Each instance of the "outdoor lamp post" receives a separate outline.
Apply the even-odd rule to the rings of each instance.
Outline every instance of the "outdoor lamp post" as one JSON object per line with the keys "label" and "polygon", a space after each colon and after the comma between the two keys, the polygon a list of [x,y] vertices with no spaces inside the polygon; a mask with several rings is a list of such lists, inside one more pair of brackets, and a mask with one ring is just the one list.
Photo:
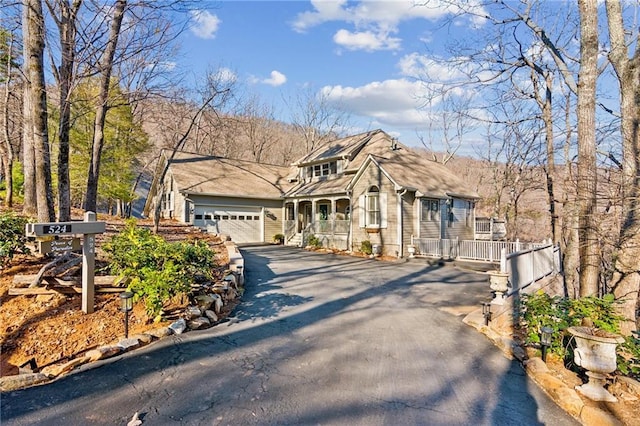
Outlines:
{"label": "outdoor lamp post", "polygon": [[492,313],[491,312],[491,303],[487,302],[483,302],[482,304],[483,306],[482,311],[484,318],[485,322],[485,326],[489,326],[488,325],[491,320]]}
{"label": "outdoor lamp post", "polygon": [[541,342],[542,358],[543,362],[546,362],[546,354],[547,350],[551,345],[551,340],[553,332],[552,328],[548,326],[545,326],[541,328]]}
{"label": "outdoor lamp post", "polygon": [[125,313],[125,339],[128,338],[128,326],[129,314],[133,307],[133,293],[128,291],[120,294],[121,311]]}

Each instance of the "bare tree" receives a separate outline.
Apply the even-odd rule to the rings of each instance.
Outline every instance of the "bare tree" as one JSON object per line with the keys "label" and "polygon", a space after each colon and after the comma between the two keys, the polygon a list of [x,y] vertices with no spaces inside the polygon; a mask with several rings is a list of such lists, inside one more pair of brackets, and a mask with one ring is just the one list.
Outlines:
{"label": "bare tree", "polygon": [[578,152],[577,189],[579,226],[580,278],[580,297],[597,295],[599,287],[600,256],[597,227],[595,216],[597,203],[596,194],[597,189],[595,113],[596,101],[596,82],[598,75],[597,63],[599,50],[598,33],[597,0],[579,0],[580,20],[580,63],[577,112]]}
{"label": "bare tree", "polygon": [[0,70],[1,70],[0,79],[4,85],[3,101],[2,122],[3,129],[2,140],[0,144],[0,154],[2,161],[2,173],[4,177],[6,185],[6,190],[5,205],[10,208],[13,204],[13,180],[12,175],[15,155],[14,148],[12,141],[12,125],[10,117],[10,113],[12,106],[12,91],[15,90],[13,79],[18,66],[17,59],[18,54],[15,45],[14,31],[4,28],[0,28],[0,61],[1,59]]}
{"label": "bare tree", "polygon": [[27,91],[31,116],[28,124],[29,130],[33,135],[33,148],[34,156],[37,211],[38,220],[46,222],[54,220],[54,208],[51,184],[51,174],[48,129],[47,98],[44,74],[43,58],[45,45],[44,28],[44,20],[41,0],[25,0],[23,16],[23,41],[25,53],[26,74],[30,83]]}
{"label": "bare tree", "polygon": [[445,165],[454,157],[463,144],[466,137],[475,130],[477,121],[472,118],[467,110],[471,102],[468,95],[459,96],[445,90],[438,95],[438,108],[434,107],[433,99],[428,99],[428,105],[427,110],[430,116],[427,135],[418,133],[418,137],[423,146],[429,151],[433,161],[440,162]]}
{"label": "bare tree", "polygon": [[293,111],[292,123],[296,131],[303,141],[305,153],[312,151],[323,143],[335,138],[343,133],[348,123],[349,117],[347,113],[338,109],[333,107],[330,103],[327,95],[321,92],[315,93],[311,87],[300,93],[289,108]]}
{"label": "bare tree", "polygon": [[[612,285],[615,297],[623,303],[618,307],[626,320],[622,326],[622,331],[627,334],[636,329],[636,315],[640,290],[640,276],[637,270],[637,262],[640,255],[640,182],[638,178],[638,157],[640,153],[640,127],[638,121],[640,114],[640,50],[637,44],[639,40],[637,30],[632,44],[626,40],[620,0],[606,0],[606,6],[610,45],[609,57],[619,82],[620,94],[622,149],[622,215],[623,219],[614,267],[614,274]],[[633,56],[629,57],[628,46],[636,44]]]}
{"label": "bare tree", "polygon": [[58,29],[60,44],[60,65],[52,67],[58,87],[58,99],[59,111],[58,132],[57,187],[58,221],[69,221],[71,217],[71,204],[69,168],[69,143],[71,107],[71,92],[74,81],[74,68],[76,64],[76,45],[77,25],[76,20],[83,0],[75,0],[71,3],[67,0],[46,0],[47,7]]}
{"label": "bare tree", "polygon": [[109,37],[99,63],[100,79],[100,91],[98,96],[92,146],[92,155],[88,173],[86,199],[84,207],[86,211],[96,211],[97,206],[98,188],[101,155],[104,143],[104,129],[108,105],[109,90],[111,83],[111,75],[113,68],[113,64],[123,19],[127,4],[127,0],[116,0],[112,13],[112,18],[109,33]]}

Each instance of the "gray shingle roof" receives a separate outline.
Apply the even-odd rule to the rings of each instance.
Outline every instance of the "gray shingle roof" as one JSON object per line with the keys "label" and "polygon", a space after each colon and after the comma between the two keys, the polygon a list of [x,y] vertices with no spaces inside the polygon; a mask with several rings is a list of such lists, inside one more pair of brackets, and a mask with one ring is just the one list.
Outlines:
{"label": "gray shingle roof", "polygon": [[289,190],[293,186],[286,178],[290,173],[290,168],[286,167],[218,157],[182,152],[178,152],[171,162],[170,171],[182,192],[239,197],[268,198],[281,198],[285,191]]}

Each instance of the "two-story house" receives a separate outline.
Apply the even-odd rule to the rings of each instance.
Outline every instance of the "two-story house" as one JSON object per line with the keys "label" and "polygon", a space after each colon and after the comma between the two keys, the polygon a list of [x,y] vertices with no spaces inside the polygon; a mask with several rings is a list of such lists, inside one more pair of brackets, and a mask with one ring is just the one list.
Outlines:
{"label": "two-story house", "polygon": [[[275,234],[283,233],[288,243],[302,244],[309,235],[317,236],[324,246],[358,251],[365,240],[381,247],[384,254],[404,257],[412,237],[474,239],[474,205],[479,196],[464,182],[444,166],[412,151],[380,129],[328,142],[300,159],[290,167],[285,167],[178,152],[170,163],[165,179],[161,214],[214,232],[228,234],[237,243],[270,242]],[[154,180],[145,211],[150,211],[152,195],[161,187]]]}

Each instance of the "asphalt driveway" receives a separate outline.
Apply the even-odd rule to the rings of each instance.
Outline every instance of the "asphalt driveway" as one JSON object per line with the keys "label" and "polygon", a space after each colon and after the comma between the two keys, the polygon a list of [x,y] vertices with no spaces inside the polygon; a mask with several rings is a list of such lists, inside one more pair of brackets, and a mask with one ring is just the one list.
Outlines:
{"label": "asphalt driveway", "polygon": [[343,256],[312,253],[281,246],[243,248],[247,281],[243,303],[228,322],[207,330],[173,336],[122,357],[86,367],[51,384],[1,395],[1,419],[2,425],[109,425],[126,424],[135,412],[139,412],[145,425],[232,425],[502,425],[577,424],[535,386],[517,363],[509,360],[482,335],[462,323],[460,314],[490,297],[486,276],[447,267],[431,266],[423,261],[393,263]]}

